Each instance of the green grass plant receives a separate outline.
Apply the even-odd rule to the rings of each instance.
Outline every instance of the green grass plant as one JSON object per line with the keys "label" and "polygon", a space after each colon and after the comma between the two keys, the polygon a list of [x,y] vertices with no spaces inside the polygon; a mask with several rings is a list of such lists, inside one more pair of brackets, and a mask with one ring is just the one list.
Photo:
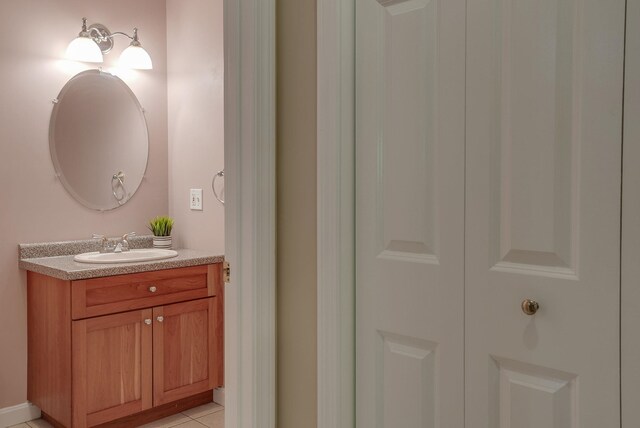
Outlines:
{"label": "green grass plant", "polygon": [[150,229],[154,236],[170,236],[174,224],[174,220],[170,217],[166,216],[158,216],[149,221],[148,228]]}

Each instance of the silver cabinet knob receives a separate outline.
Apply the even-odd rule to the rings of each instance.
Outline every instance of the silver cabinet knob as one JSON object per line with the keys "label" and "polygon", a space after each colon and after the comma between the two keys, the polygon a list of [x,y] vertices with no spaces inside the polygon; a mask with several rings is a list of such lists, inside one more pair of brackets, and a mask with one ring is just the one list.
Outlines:
{"label": "silver cabinet knob", "polygon": [[147,325],[151,325],[152,321],[151,319],[145,319],[144,322]]}
{"label": "silver cabinet knob", "polygon": [[158,322],[162,323],[164,321],[164,317],[163,316],[159,316],[156,318]]}
{"label": "silver cabinet knob", "polygon": [[527,315],[535,315],[539,308],[539,303],[534,300],[530,299],[526,299],[522,301],[521,306],[522,311]]}
{"label": "silver cabinet knob", "polygon": [[148,292],[155,293],[157,291],[157,287],[155,286],[150,286],[148,290],[150,291]]}

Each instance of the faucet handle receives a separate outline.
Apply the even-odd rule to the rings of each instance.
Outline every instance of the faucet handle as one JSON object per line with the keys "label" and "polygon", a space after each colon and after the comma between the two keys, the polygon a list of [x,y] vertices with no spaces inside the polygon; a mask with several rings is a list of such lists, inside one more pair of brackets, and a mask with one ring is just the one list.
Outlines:
{"label": "faucet handle", "polygon": [[103,248],[107,245],[108,241],[108,238],[104,235],[97,234],[93,234],[92,237],[94,239],[98,239],[100,240],[103,247]]}
{"label": "faucet handle", "polygon": [[92,237],[94,239],[99,239],[101,242],[101,247],[100,251],[101,253],[108,252],[111,248],[108,238],[104,235],[93,234]]}
{"label": "faucet handle", "polygon": [[136,236],[136,233],[135,232],[131,232],[123,235],[121,241],[119,245],[120,245],[122,251],[129,251],[129,247],[128,238],[135,236]]}

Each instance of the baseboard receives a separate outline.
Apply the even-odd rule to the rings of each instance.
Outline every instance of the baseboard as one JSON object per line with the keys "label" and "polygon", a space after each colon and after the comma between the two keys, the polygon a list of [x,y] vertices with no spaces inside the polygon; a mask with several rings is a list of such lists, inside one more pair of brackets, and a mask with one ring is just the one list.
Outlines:
{"label": "baseboard", "polygon": [[0,409],[0,427],[7,427],[40,418],[41,412],[38,407],[29,402],[5,408]]}
{"label": "baseboard", "polygon": [[215,388],[213,394],[213,401],[223,406],[225,405],[225,392],[224,388]]}

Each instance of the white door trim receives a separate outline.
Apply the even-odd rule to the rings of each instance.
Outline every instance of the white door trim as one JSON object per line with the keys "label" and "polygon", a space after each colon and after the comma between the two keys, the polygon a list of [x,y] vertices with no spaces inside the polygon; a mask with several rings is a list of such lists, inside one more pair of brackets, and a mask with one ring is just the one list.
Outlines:
{"label": "white door trim", "polygon": [[231,283],[226,285],[225,292],[226,317],[225,323],[225,424],[227,428],[275,428],[276,367],[275,304],[275,0],[224,0],[225,86],[225,209],[226,259],[231,265]]}
{"label": "white door trim", "polygon": [[317,326],[318,354],[317,358],[318,370],[318,428],[351,428],[355,426],[355,335],[355,311],[354,204],[355,168],[354,164],[355,86],[355,0],[324,0],[317,2],[317,194],[318,273],[317,284],[318,315]]}

